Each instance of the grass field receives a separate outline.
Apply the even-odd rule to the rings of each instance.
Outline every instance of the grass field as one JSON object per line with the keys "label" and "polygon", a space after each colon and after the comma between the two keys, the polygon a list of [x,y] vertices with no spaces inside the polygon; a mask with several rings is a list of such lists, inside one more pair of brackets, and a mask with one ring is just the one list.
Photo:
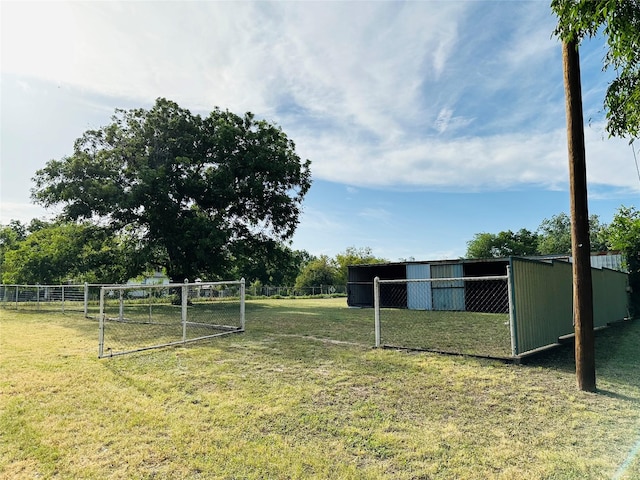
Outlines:
{"label": "grass field", "polygon": [[640,321],[621,324],[597,333],[598,394],[576,391],[571,347],[562,348],[520,365],[471,358],[370,348],[373,340],[372,310],[346,309],[345,299],[251,301],[247,306],[247,332],[204,342],[101,360],[97,359],[97,322],[69,314],[0,310],[0,478],[115,479],[129,478],[222,479],[612,479],[640,479]]}
{"label": "grass field", "polygon": [[434,311],[399,309],[382,309],[380,314],[381,332],[381,344],[408,348],[437,350],[435,351],[502,358],[512,357],[508,314],[484,313],[460,311]]}
{"label": "grass field", "polygon": [[119,302],[105,302],[104,310],[105,320],[104,324],[103,355],[108,356],[182,341],[183,337],[188,340],[196,339],[241,329],[240,310],[240,298],[228,300],[220,300],[194,303],[188,306],[186,327],[183,333],[182,314],[182,306],[168,303],[142,301],[136,300],[124,302],[121,313]]}

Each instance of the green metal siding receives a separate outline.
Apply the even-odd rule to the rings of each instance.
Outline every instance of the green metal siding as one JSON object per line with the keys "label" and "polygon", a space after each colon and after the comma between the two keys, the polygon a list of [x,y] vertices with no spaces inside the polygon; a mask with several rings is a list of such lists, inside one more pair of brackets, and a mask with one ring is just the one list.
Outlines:
{"label": "green metal siding", "polygon": [[[515,318],[514,324],[516,343],[515,354],[520,354],[539,348],[557,343],[560,337],[574,333],[573,318],[573,292],[572,265],[567,262],[557,261],[550,263],[514,258],[511,264],[514,314]],[[592,268],[592,283],[594,314],[594,327],[602,327],[611,322],[623,319],[627,316],[627,274],[613,270]]]}
{"label": "green metal siding", "polygon": [[607,269],[592,269],[593,300],[594,306],[594,326],[597,327],[605,326],[611,322],[622,320],[628,316],[628,296],[627,292],[628,280],[628,274],[618,271]]}
{"label": "green metal siding", "polygon": [[570,263],[564,262],[556,262],[550,263],[517,259],[513,259],[511,269],[513,278],[515,317],[515,327],[517,331],[517,340],[516,353],[519,354],[558,342],[559,337],[573,332],[572,268]]}

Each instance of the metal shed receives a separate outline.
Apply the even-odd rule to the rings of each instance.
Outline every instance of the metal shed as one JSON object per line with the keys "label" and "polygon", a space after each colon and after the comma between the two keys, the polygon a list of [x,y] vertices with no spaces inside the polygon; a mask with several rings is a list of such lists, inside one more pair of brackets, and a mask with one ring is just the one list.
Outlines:
{"label": "metal shed", "polygon": [[[379,264],[356,265],[348,267],[347,304],[353,307],[373,307],[373,279],[378,276],[381,280],[390,279],[423,279],[454,278],[505,275],[509,259],[461,260],[450,260],[398,262]],[[381,305],[386,308],[406,308],[420,310],[488,311],[486,305],[477,304],[479,289],[494,288],[489,282],[466,282],[462,280],[433,283],[411,283],[403,285],[393,285],[381,290]],[[507,292],[505,287],[500,311],[506,311],[508,304]]]}
{"label": "metal shed", "polygon": [[[352,307],[373,307],[373,280],[376,276],[382,279],[389,279],[406,278],[406,263],[389,263],[385,264],[356,265],[348,267],[347,304]],[[384,294],[384,299],[383,306],[388,307],[407,308],[406,296],[406,286],[398,286],[397,288],[405,291],[399,291],[397,295]]]}
{"label": "metal shed", "polygon": [[[410,331],[413,325],[426,325],[420,319],[455,321],[465,319],[451,331],[460,333],[468,323],[481,330],[492,321],[496,321],[498,337],[503,333],[510,335],[511,358],[521,357],[556,344],[573,333],[572,267],[567,256],[511,258],[481,260],[458,260],[367,265],[349,267],[348,305],[371,308],[375,299],[376,345],[381,341],[381,324],[386,326],[384,338],[392,338],[390,345],[411,348],[431,348],[428,329],[416,329],[419,334],[405,338],[397,332]],[[599,328],[628,317],[628,273],[619,270],[593,266],[592,271],[594,326]],[[390,307],[418,311],[414,312],[382,312]],[[451,349],[448,342],[455,341],[448,339],[442,344]],[[453,314],[440,315],[442,310]],[[599,265],[603,262],[599,259],[594,264]],[[397,321],[396,327],[388,327]]]}
{"label": "metal shed", "polygon": [[[487,281],[477,282],[458,280],[448,282],[428,283],[410,283],[403,285],[390,285],[381,290],[381,306],[388,308],[405,308],[419,310],[440,310],[503,313],[508,311],[508,294],[506,284],[500,281]],[[503,276],[507,274],[507,267],[511,261],[508,257],[495,259],[468,259],[396,262],[377,264],[356,265],[348,267],[347,304],[354,307],[373,307],[373,279],[378,276],[381,280],[394,279],[426,279]],[[592,267],[623,271],[621,254],[593,254],[591,258]],[[566,255],[552,255],[550,256],[530,256],[527,260],[548,263],[554,262],[567,263],[571,262],[571,257]],[[500,290],[492,304],[481,302],[487,292],[494,292]]]}

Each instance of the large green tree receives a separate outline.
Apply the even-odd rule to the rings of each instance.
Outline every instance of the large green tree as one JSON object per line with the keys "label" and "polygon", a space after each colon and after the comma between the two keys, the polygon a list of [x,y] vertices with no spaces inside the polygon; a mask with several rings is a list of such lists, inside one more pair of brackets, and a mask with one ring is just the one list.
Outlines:
{"label": "large green tree", "polygon": [[[564,254],[571,254],[571,218],[565,213],[560,213],[542,221],[537,231],[538,235],[538,253],[541,255]],[[599,252],[608,250],[604,233],[606,228],[600,221],[598,215],[592,214],[589,218],[589,226],[590,248],[592,252]]]}
{"label": "large green tree", "polygon": [[295,289],[302,289],[319,286],[336,285],[336,278],[338,269],[335,260],[325,255],[321,256],[312,260],[303,267],[295,282]]}
{"label": "large green tree", "polygon": [[273,241],[289,241],[297,227],[302,201],[311,184],[310,161],[302,161],[295,151],[295,145],[280,128],[263,120],[256,120],[250,112],[242,116],[216,108],[206,117],[195,115],[171,101],[160,98],[151,109],[117,110],[110,124],[100,129],[87,131],[76,141],[71,156],[52,161],[36,173],[32,195],[35,201],[46,206],[62,204],[64,219],[98,219],[114,231],[128,230],[138,237],[142,257],[150,261],[162,262],[173,282],[201,277],[212,278],[228,275],[234,261],[247,256],[269,254]]}
{"label": "large green tree", "polygon": [[293,286],[297,277],[306,263],[311,260],[311,255],[303,250],[294,250],[282,242],[272,241],[260,241],[258,242],[247,242],[242,245],[243,251],[238,252],[239,256],[233,263],[233,274],[234,278],[244,277],[248,284],[257,282],[261,285],[278,286]]}
{"label": "large green tree", "polygon": [[607,239],[612,249],[621,251],[624,256],[627,269],[629,273],[630,299],[632,314],[637,318],[640,314],[640,211],[633,207],[628,207],[622,206],[616,213],[612,221],[607,227]]}
{"label": "large green tree", "polygon": [[640,135],[640,0],[552,0],[551,6],[558,18],[556,34],[565,41],[572,41],[579,44],[584,37],[594,37],[602,33],[607,43],[607,48],[603,61],[604,70],[615,70],[615,77],[608,87],[604,100],[604,104],[607,120],[607,130],[610,135],[635,139]]}
{"label": "large green tree", "polygon": [[603,33],[608,47],[604,60],[604,69],[613,68],[617,75],[608,88],[604,101],[607,118],[607,129],[611,135],[635,139],[640,131],[640,2],[636,0],[552,0],[551,7],[558,17],[558,23],[555,32],[563,42],[563,64],[566,107],[572,229],[573,289],[577,385],[580,390],[595,391],[595,343],[593,331],[593,307],[589,258],[589,234],[587,196],[587,183],[579,56],[578,48],[583,38]]}
{"label": "large green tree", "polygon": [[370,247],[357,248],[355,247],[348,247],[345,251],[340,253],[335,256],[336,270],[337,268],[335,281],[337,285],[346,285],[348,281],[348,266],[355,265],[385,263],[387,260],[374,255]]}
{"label": "large green tree", "polygon": [[0,225],[0,280],[1,282],[5,269],[5,260],[7,252],[16,249],[19,245],[26,237],[27,233],[27,227],[18,221],[13,220],[7,225]]}
{"label": "large green tree", "polygon": [[85,223],[57,223],[44,225],[39,223],[36,230],[29,234],[5,253],[2,272],[2,281],[6,283],[49,284],[65,283],[69,280],[76,282],[89,282],[110,283],[123,282],[131,275],[136,263],[136,257],[123,239],[113,235],[106,229],[85,221]]}
{"label": "large green tree", "polygon": [[497,234],[487,233],[479,233],[475,235],[473,239],[467,242],[466,258],[495,258],[513,256],[522,256],[535,255],[537,252],[537,243],[538,241],[536,233],[530,231],[524,228],[516,232],[510,230],[502,231]]}

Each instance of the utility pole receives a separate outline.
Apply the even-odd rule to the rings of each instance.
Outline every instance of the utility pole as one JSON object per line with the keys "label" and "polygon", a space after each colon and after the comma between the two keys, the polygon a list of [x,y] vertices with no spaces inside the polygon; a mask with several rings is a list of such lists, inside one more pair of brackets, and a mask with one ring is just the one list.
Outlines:
{"label": "utility pole", "polygon": [[590,257],[589,222],[587,199],[587,184],[581,87],[578,45],[575,40],[563,41],[563,62],[566,108],[569,168],[572,252],[573,262],[573,299],[575,342],[575,355],[577,386],[579,390],[592,392],[596,390],[594,327],[593,312],[593,299]]}

